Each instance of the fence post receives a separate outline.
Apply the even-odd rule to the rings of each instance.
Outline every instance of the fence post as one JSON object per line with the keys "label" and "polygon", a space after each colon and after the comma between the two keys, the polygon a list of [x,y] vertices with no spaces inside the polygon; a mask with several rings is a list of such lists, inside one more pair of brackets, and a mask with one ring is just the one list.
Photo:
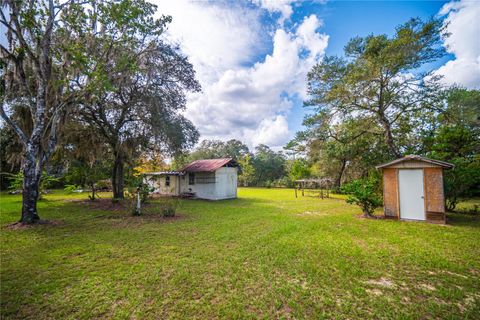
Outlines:
{"label": "fence post", "polygon": [[140,188],[141,190],[140,185],[137,189],[137,196],[135,208],[133,214],[134,215],[141,215],[141,205]]}

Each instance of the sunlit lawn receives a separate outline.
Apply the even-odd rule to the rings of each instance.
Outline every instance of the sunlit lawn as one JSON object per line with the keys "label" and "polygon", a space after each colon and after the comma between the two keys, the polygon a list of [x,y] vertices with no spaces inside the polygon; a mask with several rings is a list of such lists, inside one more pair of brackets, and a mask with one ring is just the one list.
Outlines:
{"label": "sunlit lawn", "polygon": [[178,318],[252,318],[312,318],[359,319],[374,318],[429,319],[446,318],[451,319],[480,318],[480,221],[478,217],[451,215],[447,226],[422,223],[358,219],[359,210],[340,199],[295,198],[292,189],[239,189],[239,199],[215,202],[190,200],[181,201],[178,219],[166,220],[152,217],[156,207],[150,207],[148,217],[130,217],[127,212],[93,209],[73,198],[87,199],[87,194],[66,195],[56,192],[40,202],[40,216],[57,224],[14,230],[5,226],[19,219],[20,196],[1,195],[1,318],[36,319],[144,318],[153,319]]}

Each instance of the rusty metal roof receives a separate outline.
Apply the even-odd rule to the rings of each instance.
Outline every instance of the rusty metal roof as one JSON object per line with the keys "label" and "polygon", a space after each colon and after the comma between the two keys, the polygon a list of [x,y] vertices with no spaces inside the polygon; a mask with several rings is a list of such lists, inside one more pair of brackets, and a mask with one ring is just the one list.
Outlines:
{"label": "rusty metal roof", "polygon": [[449,169],[454,167],[454,165],[443,161],[431,159],[423,157],[416,155],[408,155],[406,156],[381,165],[376,166],[377,169],[382,168],[388,167],[392,165],[406,161],[415,160],[433,164],[444,168]]}
{"label": "rusty metal roof", "polygon": [[221,159],[213,159],[197,160],[187,165],[178,171],[189,172],[213,172],[222,167],[230,163],[233,166],[237,166],[237,162],[230,158],[223,158]]}

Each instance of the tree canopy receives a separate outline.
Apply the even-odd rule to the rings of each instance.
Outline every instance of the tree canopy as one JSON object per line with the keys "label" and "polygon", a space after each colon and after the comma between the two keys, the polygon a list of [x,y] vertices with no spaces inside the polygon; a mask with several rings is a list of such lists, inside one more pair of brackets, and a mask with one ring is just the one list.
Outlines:
{"label": "tree canopy", "polygon": [[165,15],[155,19],[156,6],[143,0],[95,1],[62,1],[49,0],[23,2],[2,0],[0,22],[6,30],[7,45],[0,45],[1,62],[1,103],[0,114],[5,122],[12,128],[22,146],[23,198],[22,223],[32,223],[39,220],[36,205],[39,196],[38,187],[45,166],[55,150],[65,124],[74,119],[77,125],[84,125],[92,129],[103,138],[115,160],[112,172],[112,178],[116,196],[123,197],[123,163],[128,160],[128,154],[138,154],[142,148],[156,147],[168,152],[174,152],[191,146],[198,140],[198,133],[190,121],[180,115],[186,104],[185,92],[200,90],[193,68],[186,57],[181,54],[178,47],[167,42],[163,36],[171,17]]}
{"label": "tree canopy", "polygon": [[401,156],[403,147],[399,142],[402,137],[413,130],[414,124],[408,119],[423,110],[436,108],[439,101],[439,92],[438,77],[418,71],[419,67],[442,56],[445,52],[440,43],[444,28],[440,20],[422,21],[418,19],[413,19],[397,28],[394,36],[378,35],[352,38],[344,49],[344,57],[334,56],[325,58],[308,72],[308,92],[311,98],[305,103],[317,112],[329,115],[331,119],[361,117],[374,119],[381,126],[384,140],[393,158]]}

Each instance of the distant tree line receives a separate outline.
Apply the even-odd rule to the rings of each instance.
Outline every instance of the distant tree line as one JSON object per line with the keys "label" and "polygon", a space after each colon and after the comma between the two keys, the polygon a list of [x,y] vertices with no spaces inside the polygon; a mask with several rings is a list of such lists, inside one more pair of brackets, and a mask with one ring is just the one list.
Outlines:
{"label": "distant tree line", "polygon": [[236,160],[240,164],[239,181],[240,186],[261,186],[265,187],[276,186],[292,186],[292,181],[288,176],[289,168],[295,161],[289,160],[283,151],[275,151],[263,144],[259,145],[251,152],[247,145],[237,139],[232,139],[225,142],[218,140],[203,140],[195,150],[176,159],[175,167],[180,167],[189,162],[200,159],[231,158]]}

